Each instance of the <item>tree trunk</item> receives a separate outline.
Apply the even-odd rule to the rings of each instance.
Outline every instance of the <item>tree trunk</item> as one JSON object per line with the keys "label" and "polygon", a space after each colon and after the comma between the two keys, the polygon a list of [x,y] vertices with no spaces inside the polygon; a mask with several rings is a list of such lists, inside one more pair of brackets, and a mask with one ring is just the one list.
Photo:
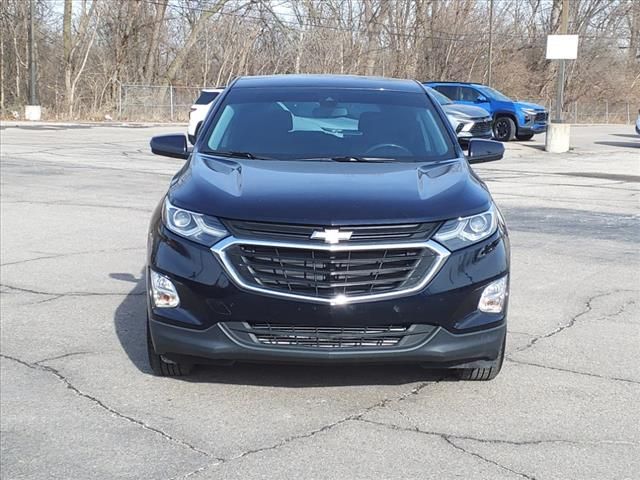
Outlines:
{"label": "tree trunk", "polygon": [[217,2],[207,10],[204,10],[200,16],[195,22],[188,37],[183,46],[177,53],[175,57],[167,69],[165,76],[165,82],[169,84],[173,83],[176,77],[178,72],[182,67],[187,57],[198,38],[201,31],[204,27],[209,18],[220,11],[228,0],[217,0]]}
{"label": "tree trunk", "polygon": [[72,34],[71,30],[72,22],[72,0],[65,0],[64,4],[63,23],[63,49],[64,75],[66,94],[66,101],[68,110],[71,115],[73,106],[72,81]]}
{"label": "tree trunk", "polygon": [[156,67],[156,61],[158,50],[161,31],[163,24],[168,0],[160,0],[156,5],[153,30],[146,56],[145,66],[143,72],[143,83],[149,84],[153,82],[157,76]]}
{"label": "tree trunk", "polygon": [[637,68],[640,45],[640,4],[637,0],[631,2],[629,16],[630,36],[628,54],[628,63],[631,71],[633,74],[634,66]]}
{"label": "tree trunk", "polygon": [[4,114],[5,94],[5,78],[4,65],[5,61],[4,52],[4,34],[0,38],[0,112]]}

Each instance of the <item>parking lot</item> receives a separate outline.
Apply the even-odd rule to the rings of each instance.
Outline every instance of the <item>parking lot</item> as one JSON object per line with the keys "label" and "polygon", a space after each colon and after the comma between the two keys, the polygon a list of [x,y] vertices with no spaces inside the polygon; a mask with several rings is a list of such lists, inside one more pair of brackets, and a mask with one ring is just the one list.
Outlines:
{"label": "parking lot", "polygon": [[150,155],[148,144],[151,135],[185,130],[183,126],[3,125],[1,132],[2,295],[1,310],[1,444],[3,479],[206,479],[298,478],[303,479],[451,479],[630,479],[640,477],[640,261],[640,138],[629,125],[574,126],[572,152],[554,156],[543,152],[544,137],[509,144],[504,160],[475,167],[489,186],[509,225],[512,245],[512,270],[507,363],[494,382],[458,382],[447,376],[410,366],[312,367],[257,365],[200,368],[184,380],[152,377],[145,351],[145,293],[141,275],[145,262],[146,231],[149,217],[182,161]]}

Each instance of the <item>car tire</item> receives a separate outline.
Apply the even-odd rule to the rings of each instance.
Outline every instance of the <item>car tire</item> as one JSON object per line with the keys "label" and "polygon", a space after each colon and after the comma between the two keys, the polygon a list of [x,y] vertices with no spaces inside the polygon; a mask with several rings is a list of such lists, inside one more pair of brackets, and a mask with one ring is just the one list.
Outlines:
{"label": "car tire", "polygon": [[516,137],[518,140],[523,141],[528,141],[532,139],[534,135],[533,133],[528,133],[526,134],[517,134]]}
{"label": "car tire", "polygon": [[155,376],[174,377],[188,375],[191,371],[193,366],[189,364],[166,361],[162,356],[157,354],[154,348],[150,332],[149,322],[147,320],[147,348],[149,363]]}
{"label": "car tire", "polygon": [[467,368],[457,369],[457,375],[460,380],[471,381],[486,381],[493,380],[499,373],[504,362],[506,340],[506,336],[502,344],[499,354],[495,361],[493,366],[482,368]]}
{"label": "car tire", "polygon": [[514,121],[510,117],[502,116],[496,119],[493,126],[494,139],[504,142],[510,141],[515,139],[516,131],[516,127]]}

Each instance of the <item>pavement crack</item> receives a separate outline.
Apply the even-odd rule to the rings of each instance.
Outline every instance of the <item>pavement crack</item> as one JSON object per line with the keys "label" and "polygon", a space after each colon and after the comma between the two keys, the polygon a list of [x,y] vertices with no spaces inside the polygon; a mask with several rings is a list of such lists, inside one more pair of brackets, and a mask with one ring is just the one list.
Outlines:
{"label": "pavement crack", "polygon": [[145,250],[145,247],[129,247],[127,248],[108,249],[92,250],[54,254],[48,254],[38,257],[18,261],[2,263],[0,266],[3,267],[19,265],[36,261],[51,259],[63,258],[90,254],[111,253],[123,252],[128,251]]}
{"label": "pavement crack", "polygon": [[39,365],[44,363],[47,362],[78,355],[84,355],[92,353],[93,352],[84,351],[80,351],[78,352],[72,352],[50,357],[40,360],[37,361],[32,364],[40,366]]}
{"label": "pavement crack", "polygon": [[310,438],[332,429],[337,426],[352,420],[356,420],[358,416],[365,414],[362,413],[348,416],[303,434],[289,436],[282,440],[274,444],[267,446],[244,451],[237,455],[224,460],[220,463],[224,463],[243,458],[249,455],[277,449],[290,443],[298,440]]}
{"label": "pavement crack", "polygon": [[39,205],[53,206],[84,207],[114,209],[134,211],[140,212],[151,213],[153,209],[149,208],[143,208],[121,205],[100,204],[90,203],[83,203],[60,201],[54,201],[50,202],[33,200],[6,200],[2,203],[9,204],[16,204]]}
{"label": "pavement crack", "polygon": [[[417,427],[411,428],[398,426],[398,425],[363,419],[359,419],[359,421],[388,428],[395,430],[422,434],[439,438],[457,450],[469,455],[477,458],[484,462],[489,463],[509,472],[529,480],[535,480],[535,477],[526,473],[514,470],[496,461],[483,456],[475,452],[468,450],[453,441],[457,439],[462,440],[473,440],[485,443],[506,443],[513,444],[513,442],[503,441],[493,441],[449,434],[441,432],[427,431],[422,430]],[[515,443],[519,445],[527,444],[529,443]],[[544,443],[542,441],[538,443]]]}
{"label": "pavement crack", "polygon": [[167,440],[204,456],[214,458],[210,453],[199,448],[185,441],[175,437],[157,427],[152,426],[143,421],[123,413],[108,405],[98,398],[83,391],[77,387],[63,374],[56,368],[43,364],[46,359],[35,363],[31,363],[12,356],[0,353],[0,357],[16,362],[31,369],[47,372],[55,377],[76,395],[89,401],[114,416],[128,422],[159,435]]}
{"label": "pavement crack", "polygon": [[13,361],[31,369],[38,369],[35,365],[25,361],[13,356],[0,353],[0,358],[4,358]]}
{"label": "pavement crack", "polygon": [[352,414],[313,430],[302,434],[292,435],[281,440],[271,445],[244,451],[232,457],[221,459],[216,459],[216,462],[200,468],[180,477],[182,479],[188,478],[199,474],[208,468],[218,466],[233,461],[241,459],[254,454],[278,449],[293,442],[314,437],[319,434],[326,432],[338,426],[348,422],[362,420],[365,415],[371,411],[378,408],[384,408],[389,404],[393,402],[401,402],[414,395],[420,394],[418,393],[428,386],[439,382],[441,380],[433,380],[435,381],[422,382],[407,392],[397,397],[385,398],[365,408],[359,412]]}
{"label": "pavement crack", "polygon": [[357,420],[362,422],[389,428],[394,430],[403,431],[463,441],[470,441],[488,444],[518,446],[525,446],[551,444],[586,445],[616,444],[621,445],[629,445],[634,446],[639,444],[637,442],[633,442],[621,440],[609,440],[583,441],[564,439],[547,439],[515,440],[483,438],[473,436],[434,431],[424,430],[417,427],[405,427],[390,423],[362,418]]}
{"label": "pavement crack", "polygon": [[[14,285],[4,284],[0,284],[0,287],[22,293],[28,293],[36,295],[42,295],[56,297],[44,301],[50,301],[64,297],[79,297],[102,296],[141,296],[147,294],[143,291],[135,292],[135,291],[127,293],[128,292],[51,292],[33,289],[32,288],[20,287]],[[43,303],[42,301],[35,303]]]}
{"label": "pavement crack", "polygon": [[[522,352],[531,348],[541,340],[549,338],[554,336],[574,326],[580,318],[592,312],[593,308],[592,304],[595,300],[612,295],[616,293],[625,292],[637,292],[633,290],[615,289],[617,290],[614,290],[594,295],[588,298],[582,311],[575,315],[566,323],[545,334],[535,336],[525,345],[515,350],[513,353],[517,353]],[[607,318],[621,313],[623,312],[619,312],[608,316]],[[511,359],[511,355],[507,358]]]}
{"label": "pavement crack", "polygon": [[456,449],[466,454],[477,458],[483,461],[494,465],[502,469],[529,480],[535,480],[535,477],[526,473],[515,470],[504,465],[496,461],[472,451],[466,449],[462,446],[458,445],[447,436],[443,436],[442,439],[451,446]]}
{"label": "pavement crack", "polygon": [[613,377],[587,372],[552,366],[537,363],[533,362],[529,362],[521,360],[516,360],[511,358],[507,358],[506,361],[517,364],[536,367],[546,369],[564,372],[574,374],[592,377],[606,380],[622,382],[640,385],[640,381],[633,380],[619,377]]}

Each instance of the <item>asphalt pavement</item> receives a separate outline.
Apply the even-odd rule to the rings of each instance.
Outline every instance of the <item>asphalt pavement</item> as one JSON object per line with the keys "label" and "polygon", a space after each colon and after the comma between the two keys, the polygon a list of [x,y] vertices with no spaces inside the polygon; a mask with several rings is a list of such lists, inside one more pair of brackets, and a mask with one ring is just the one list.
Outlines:
{"label": "asphalt pavement", "polygon": [[4,124],[0,125],[1,172],[0,433],[1,479],[427,479],[637,479],[640,475],[640,140],[630,125],[574,126],[572,152],[556,156],[543,151],[543,138],[509,144],[505,159],[475,168],[488,184],[509,225],[512,245],[512,268],[507,359],[501,374],[492,382],[458,382],[449,377],[410,366],[312,367],[257,365],[199,368],[190,378],[174,379],[152,377],[145,355],[145,299],[142,279],[148,219],[182,161],[152,156],[147,146],[151,135],[183,130],[184,126]]}

